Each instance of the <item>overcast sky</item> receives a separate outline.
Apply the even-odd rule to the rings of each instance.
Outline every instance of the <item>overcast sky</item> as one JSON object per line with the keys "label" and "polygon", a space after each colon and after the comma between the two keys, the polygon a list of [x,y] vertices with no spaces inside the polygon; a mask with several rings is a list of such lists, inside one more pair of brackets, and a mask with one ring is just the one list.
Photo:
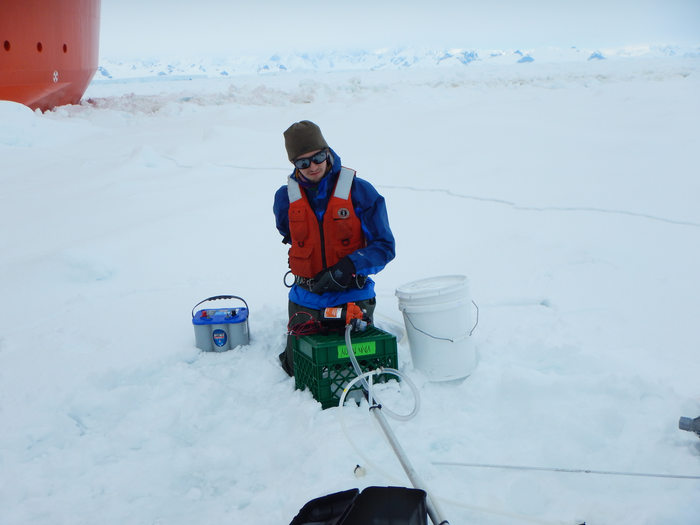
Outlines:
{"label": "overcast sky", "polygon": [[700,45],[700,0],[482,0],[478,2],[451,0],[309,0],[297,2],[277,0],[239,1],[225,0],[102,0],[101,44],[100,55],[107,58],[132,57],[155,58],[187,56],[246,54],[253,55],[292,51],[312,52],[334,50],[373,50],[406,46],[433,46],[441,48],[483,49],[527,49],[544,46],[594,48],[663,44]]}

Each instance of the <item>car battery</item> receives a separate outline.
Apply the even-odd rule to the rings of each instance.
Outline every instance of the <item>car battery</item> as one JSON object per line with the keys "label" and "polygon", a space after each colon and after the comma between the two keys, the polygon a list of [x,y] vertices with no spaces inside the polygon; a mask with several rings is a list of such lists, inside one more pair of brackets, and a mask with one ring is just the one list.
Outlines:
{"label": "car battery", "polygon": [[[245,300],[237,296],[224,295],[207,298],[196,305],[192,311],[192,321],[195,333],[196,347],[207,352],[223,352],[241,345],[249,345],[249,329],[248,325],[249,309]],[[222,300],[223,299],[237,299],[244,303],[246,307],[230,308],[204,309],[195,312],[194,310],[200,305],[208,301]]]}

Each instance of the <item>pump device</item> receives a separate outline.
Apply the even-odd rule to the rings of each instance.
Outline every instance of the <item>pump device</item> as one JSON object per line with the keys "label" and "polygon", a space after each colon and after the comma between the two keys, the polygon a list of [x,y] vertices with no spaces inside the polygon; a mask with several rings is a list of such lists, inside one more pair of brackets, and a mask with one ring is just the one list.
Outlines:
{"label": "pump device", "polygon": [[354,303],[351,302],[340,306],[327,308],[322,311],[319,321],[322,326],[335,329],[344,330],[347,325],[351,325],[354,330],[359,331],[364,331],[370,322],[370,319],[362,309]]}

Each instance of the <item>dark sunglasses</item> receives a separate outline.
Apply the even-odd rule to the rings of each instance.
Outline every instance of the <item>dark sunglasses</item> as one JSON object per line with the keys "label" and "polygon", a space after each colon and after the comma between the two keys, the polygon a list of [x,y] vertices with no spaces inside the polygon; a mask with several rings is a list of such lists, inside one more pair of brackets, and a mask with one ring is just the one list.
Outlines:
{"label": "dark sunglasses", "polygon": [[305,169],[309,168],[312,162],[315,164],[320,164],[326,161],[329,155],[328,150],[323,150],[310,157],[302,158],[298,158],[293,161],[294,166],[299,169]]}

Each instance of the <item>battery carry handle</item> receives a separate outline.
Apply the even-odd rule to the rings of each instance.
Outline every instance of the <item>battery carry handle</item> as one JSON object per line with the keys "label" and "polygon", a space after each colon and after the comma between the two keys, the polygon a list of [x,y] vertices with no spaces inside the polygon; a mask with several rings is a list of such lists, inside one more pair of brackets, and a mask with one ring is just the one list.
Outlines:
{"label": "battery carry handle", "polygon": [[220,300],[227,299],[237,299],[241,301],[245,304],[246,308],[249,312],[250,310],[246,301],[242,298],[237,296],[229,295],[222,295],[220,296],[216,296],[208,298],[196,304],[192,311],[192,318],[196,317],[195,316],[195,311],[198,306],[205,302],[210,301]]}

